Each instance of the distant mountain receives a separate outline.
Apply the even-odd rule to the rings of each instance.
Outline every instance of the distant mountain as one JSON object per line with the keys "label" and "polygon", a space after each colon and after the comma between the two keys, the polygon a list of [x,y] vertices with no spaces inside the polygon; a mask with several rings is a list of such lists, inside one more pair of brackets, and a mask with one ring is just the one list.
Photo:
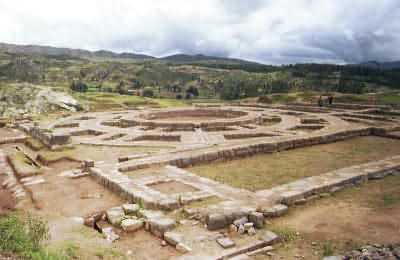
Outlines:
{"label": "distant mountain", "polygon": [[366,62],[358,64],[360,66],[367,67],[375,69],[382,69],[386,70],[395,69],[399,69],[400,67],[400,61],[386,62],[369,61],[367,62]]}
{"label": "distant mountain", "polygon": [[109,51],[102,50],[93,52],[85,50],[79,49],[61,48],[48,46],[30,45],[18,45],[14,44],[0,43],[0,52],[5,52],[17,54],[35,55],[58,56],[68,56],[78,58],[102,58],[139,59],[153,59],[154,57],[146,55],[141,54],[129,53],[117,53]]}
{"label": "distant mountain", "polygon": [[245,63],[250,64],[257,64],[254,62],[252,62],[244,60],[231,58],[213,56],[209,56],[201,54],[192,55],[184,54],[176,54],[174,55],[166,56],[159,59],[172,62],[184,63],[205,62],[214,62],[236,64],[241,64]]}
{"label": "distant mountain", "polygon": [[143,60],[148,59],[156,59],[170,62],[183,63],[207,63],[230,64],[242,65],[245,64],[253,65],[258,63],[248,61],[239,59],[230,58],[213,56],[209,56],[201,54],[194,55],[182,54],[176,54],[160,58],[156,58],[148,55],[123,52],[125,53],[117,53],[105,50],[91,51],[80,49],[61,48],[49,46],[31,45],[18,45],[14,44],[0,43],[0,52],[16,54],[34,55],[57,56],[91,59],[99,58],[102,59],[139,59]]}

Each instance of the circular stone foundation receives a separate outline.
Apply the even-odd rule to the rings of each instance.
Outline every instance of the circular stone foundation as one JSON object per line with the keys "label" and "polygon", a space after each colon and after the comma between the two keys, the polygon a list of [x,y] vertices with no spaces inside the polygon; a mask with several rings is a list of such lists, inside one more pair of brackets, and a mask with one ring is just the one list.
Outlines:
{"label": "circular stone foundation", "polygon": [[189,109],[177,109],[146,112],[139,115],[131,120],[125,118],[124,122],[129,125],[136,125],[158,127],[183,129],[204,128],[226,127],[227,126],[249,124],[260,122],[262,118],[261,114],[254,112],[250,112],[233,109],[205,108],[197,108]]}

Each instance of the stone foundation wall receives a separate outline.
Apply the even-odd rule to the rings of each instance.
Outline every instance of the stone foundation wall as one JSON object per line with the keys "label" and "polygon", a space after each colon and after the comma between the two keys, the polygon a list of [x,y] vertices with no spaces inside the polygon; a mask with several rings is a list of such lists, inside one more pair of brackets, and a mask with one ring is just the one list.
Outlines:
{"label": "stone foundation wall", "polygon": [[256,194],[262,197],[264,196],[274,199],[276,203],[281,203],[289,206],[302,203],[320,197],[320,194],[330,194],[351,186],[360,184],[368,181],[369,180],[381,179],[389,175],[400,175],[400,156],[396,156],[385,159],[341,169],[317,176],[308,177],[294,182],[274,187],[273,189],[258,191]]}
{"label": "stone foundation wall", "polygon": [[8,137],[6,138],[0,137],[0,145],[2,144],[19,143],[24,143],[27,139],[28,138],[24,135],[20,135],[22,136],[12,137]]}
{"label": "stone foundation wall", "polygon": [[39,140],[45,145],[48,147],[59,146],[64,145],[70,143],[71,139],[71,138],[70,134],[54,134],[48,130],[40,128],[41,127],[33,126],[19,125],[19,129],[30,135],[34,138]]}
{"label": "stone foundation wall", "polygon": [[134,141],[157,141],[174,142],[180,142],[181,138],[181,136],[179,135],[142,135],[131,140]]}
{"label": "stone foundation wall", "polygon": [[142,118],[149,120],[153,120],[171,118],[171,117],[179,119],[179,117],[213,117],[228,118],[232,118],[239,117],[247,115],[247,113],[242,111],[231,110],[223,109],[190,109],[184,110],[174,111],[176,110],[169,111],[153,112],[146,114],[142,115]]}
{"label": "stone foundation wall", "polygon": [[182,168],[184,168],[209,162],[218,161],[239,159],[261,153],[270,153],[299,148],[319,144],[324,144],[352,138],[362,136],[372,135],[374,133],[373,128],[362,128],[360,129],[334,132],[329,134],[316,134],[305,137],[294,137],[293,139],[276,141],[274,140],[262,143],[246,145],[239,145],[235,147],[227,149],[221,148],[211,151],[193,155],[171,155],[171,159],[167,160],[163,159],[159,160],[147,161],[119,168],[121,172],[134,171],[132,170],[147,168],[153,165],[170,164]]}

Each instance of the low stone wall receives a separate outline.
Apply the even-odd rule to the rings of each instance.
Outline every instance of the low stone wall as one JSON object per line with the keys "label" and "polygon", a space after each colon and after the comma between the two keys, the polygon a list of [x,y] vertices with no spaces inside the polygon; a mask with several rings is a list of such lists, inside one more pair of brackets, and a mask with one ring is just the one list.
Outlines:
{"label": "low stone wall", "polygon": [[70,134],[55,134],[48,130],[36,126],[22,125],[18,125],[19,129],[30,135],[34,138],[39,140],[45,145],[50,148],[54,146],[59,146],[64,145],[70,143],[71,139],[71,138]]}
{"label": "low stone wall", "polygon": [[234,118],[244,116],[248,114],[242,111],[223,109],[204,109],[198,108],[196,109],[176,110],[166,111],[152,112],[144,114],[140,117],[150,120],[153,120],[169,118],[173,117],[179,119],[179,117],[200,117],[198,118],[205,117],[218,117],[223,119],[226,118]]}
{"label": "low stone wall", "polygon": [[83,162],[80,160],[78,160],[74,158],[67,156],[61,157],[56,159],[50,160],[44,156],[40,154],[37,155],[36,160],[42,164],[43,165],[48,166],[55,163],[63,161],[78,162]]}
{"label": "low stone wall", "polygon": [[6,155],[3,150],[0,149],[0,176],[4,176],[3,181],[0,185],[1,185],[8,190],[11,191],[15,198],[19,200],[24,198],[25,196],[26,198],[26,193],[24,189],[18,181],[15,176],[12,169],[8,163],[8,160]]}
{"label": "low stone wall", "polygon": [[117,194],[119,194],[122,198],[128,200],[126,201],[137,203],[143,205],[147,209],[152,209],[171,210],[176,209],[180,207],[179,201],[176,199],[170,199],[168,198],[155,196],[154,194],[150,194],[136,185],[132,183],[128,176],[118,172],[106,173],[99,169],[94,167],[89,170],[91,175],[96,181]]}
{"label": "low stone wall", "polygon": [[85,129],[87,130],[80,130],[72,132],[71,133],[70,135],[73,136],[83,136],[87,135],[98,136],[104,134],[104,132],[94,130],[90,129]]}
{"label": "low stone wall", "polygon": [[62,124],[58,124],[53,127],[55,128],[72,128],[79,127],[80,124],[78,123],[66,123]]}
{"label": "low stone wall", "polygon": [[173,142],[180,142],[181,138],[181,136],[179,135],[143,135],[130,140],[133,141],[156,141]]}
{"label": "low stone wall", "polygon": [[276,136],[276,135],[264,133],[240,133],[236,134],[226,134],[225,133],[224,138],[228,140],[241,139],[251,138],[264,137],[271,137]]}
{"label": "low stone wall", "polygon": [[[262,122],[262,116],[254,112],[246,112],[238,110],[224,109],[188,109],[184,110],[180,109],[176,109],[176,110],[160,111],[145,113],[134,119],[122,119],[120,122],[121,126],[125,127],[140,126],[165,128],[185,130],[192,130],[195,128],[201,128],[205,129],[209,128],[235,126],[246,124],[256,124]],[[196,118],[191,121],[179,121],[179,117],[186,117],[188,116]],[[174,118],[173,122],[160,120],[166,118]],[[218,117],[215,119],[208,119],[205,117]],[[204,121],[200,119],[204,117]]]}
{"label": "low stone wall", "polygon": [[289,206],[306,202],[313,199],[319,198],[321,194],[328,194],[336,192],[347,187],[363,183],[369,180],[381,179],[389,175],[400,175],[400,156],[395,156],[382,160],[363,164],[341,169],[317,176],[308,177],[294,182],[278,186],[268,190],[258,191],[256,194],[261,197],[269,198],[275,201],[275,203],[281,203]]}
{"label": "low stone wall", "polygon": [[365,136],[373,134],[372,132],[372,128],[360,128],[360,129],[341,131],[328,134],[316,134],[305,137],[293,137],[292,139],[284,140],[273,140],[256,144],[244,145],[239,145],[235,147],[227,149],[228,148],[220,148],[213,151],[205,152],[200,154],[188,155],[183,156],[178,154],[173,154],[167,159],[161,158],[163,159],[148,160],[119,168],[120,171],[125,172],[149,167],[153,165],[168,164],[183,168],[210,162],[221,160],[229,160],[238,159],[262,153],[271,153],[319,144],[324,144],[352,138],[360,136]]}
{"label": "low stone wall", "polygon": [[19,143],[24,143],[27,139],[28,138],[24,135],[19,135],[21,136],[13,137],[9,137],[3,138],[5,137],[0,137],[0,145],[2,144]]}
{"label": "low stone wall", "polygon": [[241,208],[239,203],[234,207],[225,208],[221,202],[216,209],[208,209],[202,214],[205,215],[205,222],[210,230],[215,230],[225,228],[229,226],[234,220],[247,215],[255,211],[262,213],[267,218],[279,217],[287,212],[289,206],[306,203],[308,201],[324,197],[348,187],[360,184],[370,180],[374,180],[383,178],[389,175],[400,175],[400,156],[396,156],[379,161],[363,164],[341,169],[317,176],[314,176],[306,178],[266,190],[262,190],[255,193],[256,198],[251,201],[255,203],[254,208],[249,207]]}
{"label": "low stone wall", "polygon": [[354,118],[363,119],[377,121],[382,121],[393,122],[393,120],[384,116],[375,115],[371,115],[359,113],[340,113],[342,114],[337,114],[335,115],[341,117]]}

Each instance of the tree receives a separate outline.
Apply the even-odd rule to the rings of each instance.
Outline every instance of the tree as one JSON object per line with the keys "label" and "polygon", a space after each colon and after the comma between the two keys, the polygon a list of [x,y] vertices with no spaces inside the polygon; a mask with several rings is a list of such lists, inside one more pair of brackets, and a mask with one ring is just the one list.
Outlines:
{"label": "tree", "polygon": [[154,91],[151,89],[153,88],[148,87],[144,88],[144,89],[142,93],[142,96],[147,97],[153,97],[154,95]]}
{"label": "tree", "polygon": [[126,87],[124,82],[122,81],[117,85],[116,89],[116,93],[117,91],[120,95],[127,94],[127,87]]}
{"label": "tree", "polygon": [[88,86],[84,83],[81,81],[73,81],[70,87],[70,88],[72,91],[83,92],[87,92],[88,88]]}
{"label": "tree", "polygon": [[197,88],[193,86],[190,86],[186,91],[186,93],[191,95],[195,97],[198,97],[199,96],[199,92]]}

